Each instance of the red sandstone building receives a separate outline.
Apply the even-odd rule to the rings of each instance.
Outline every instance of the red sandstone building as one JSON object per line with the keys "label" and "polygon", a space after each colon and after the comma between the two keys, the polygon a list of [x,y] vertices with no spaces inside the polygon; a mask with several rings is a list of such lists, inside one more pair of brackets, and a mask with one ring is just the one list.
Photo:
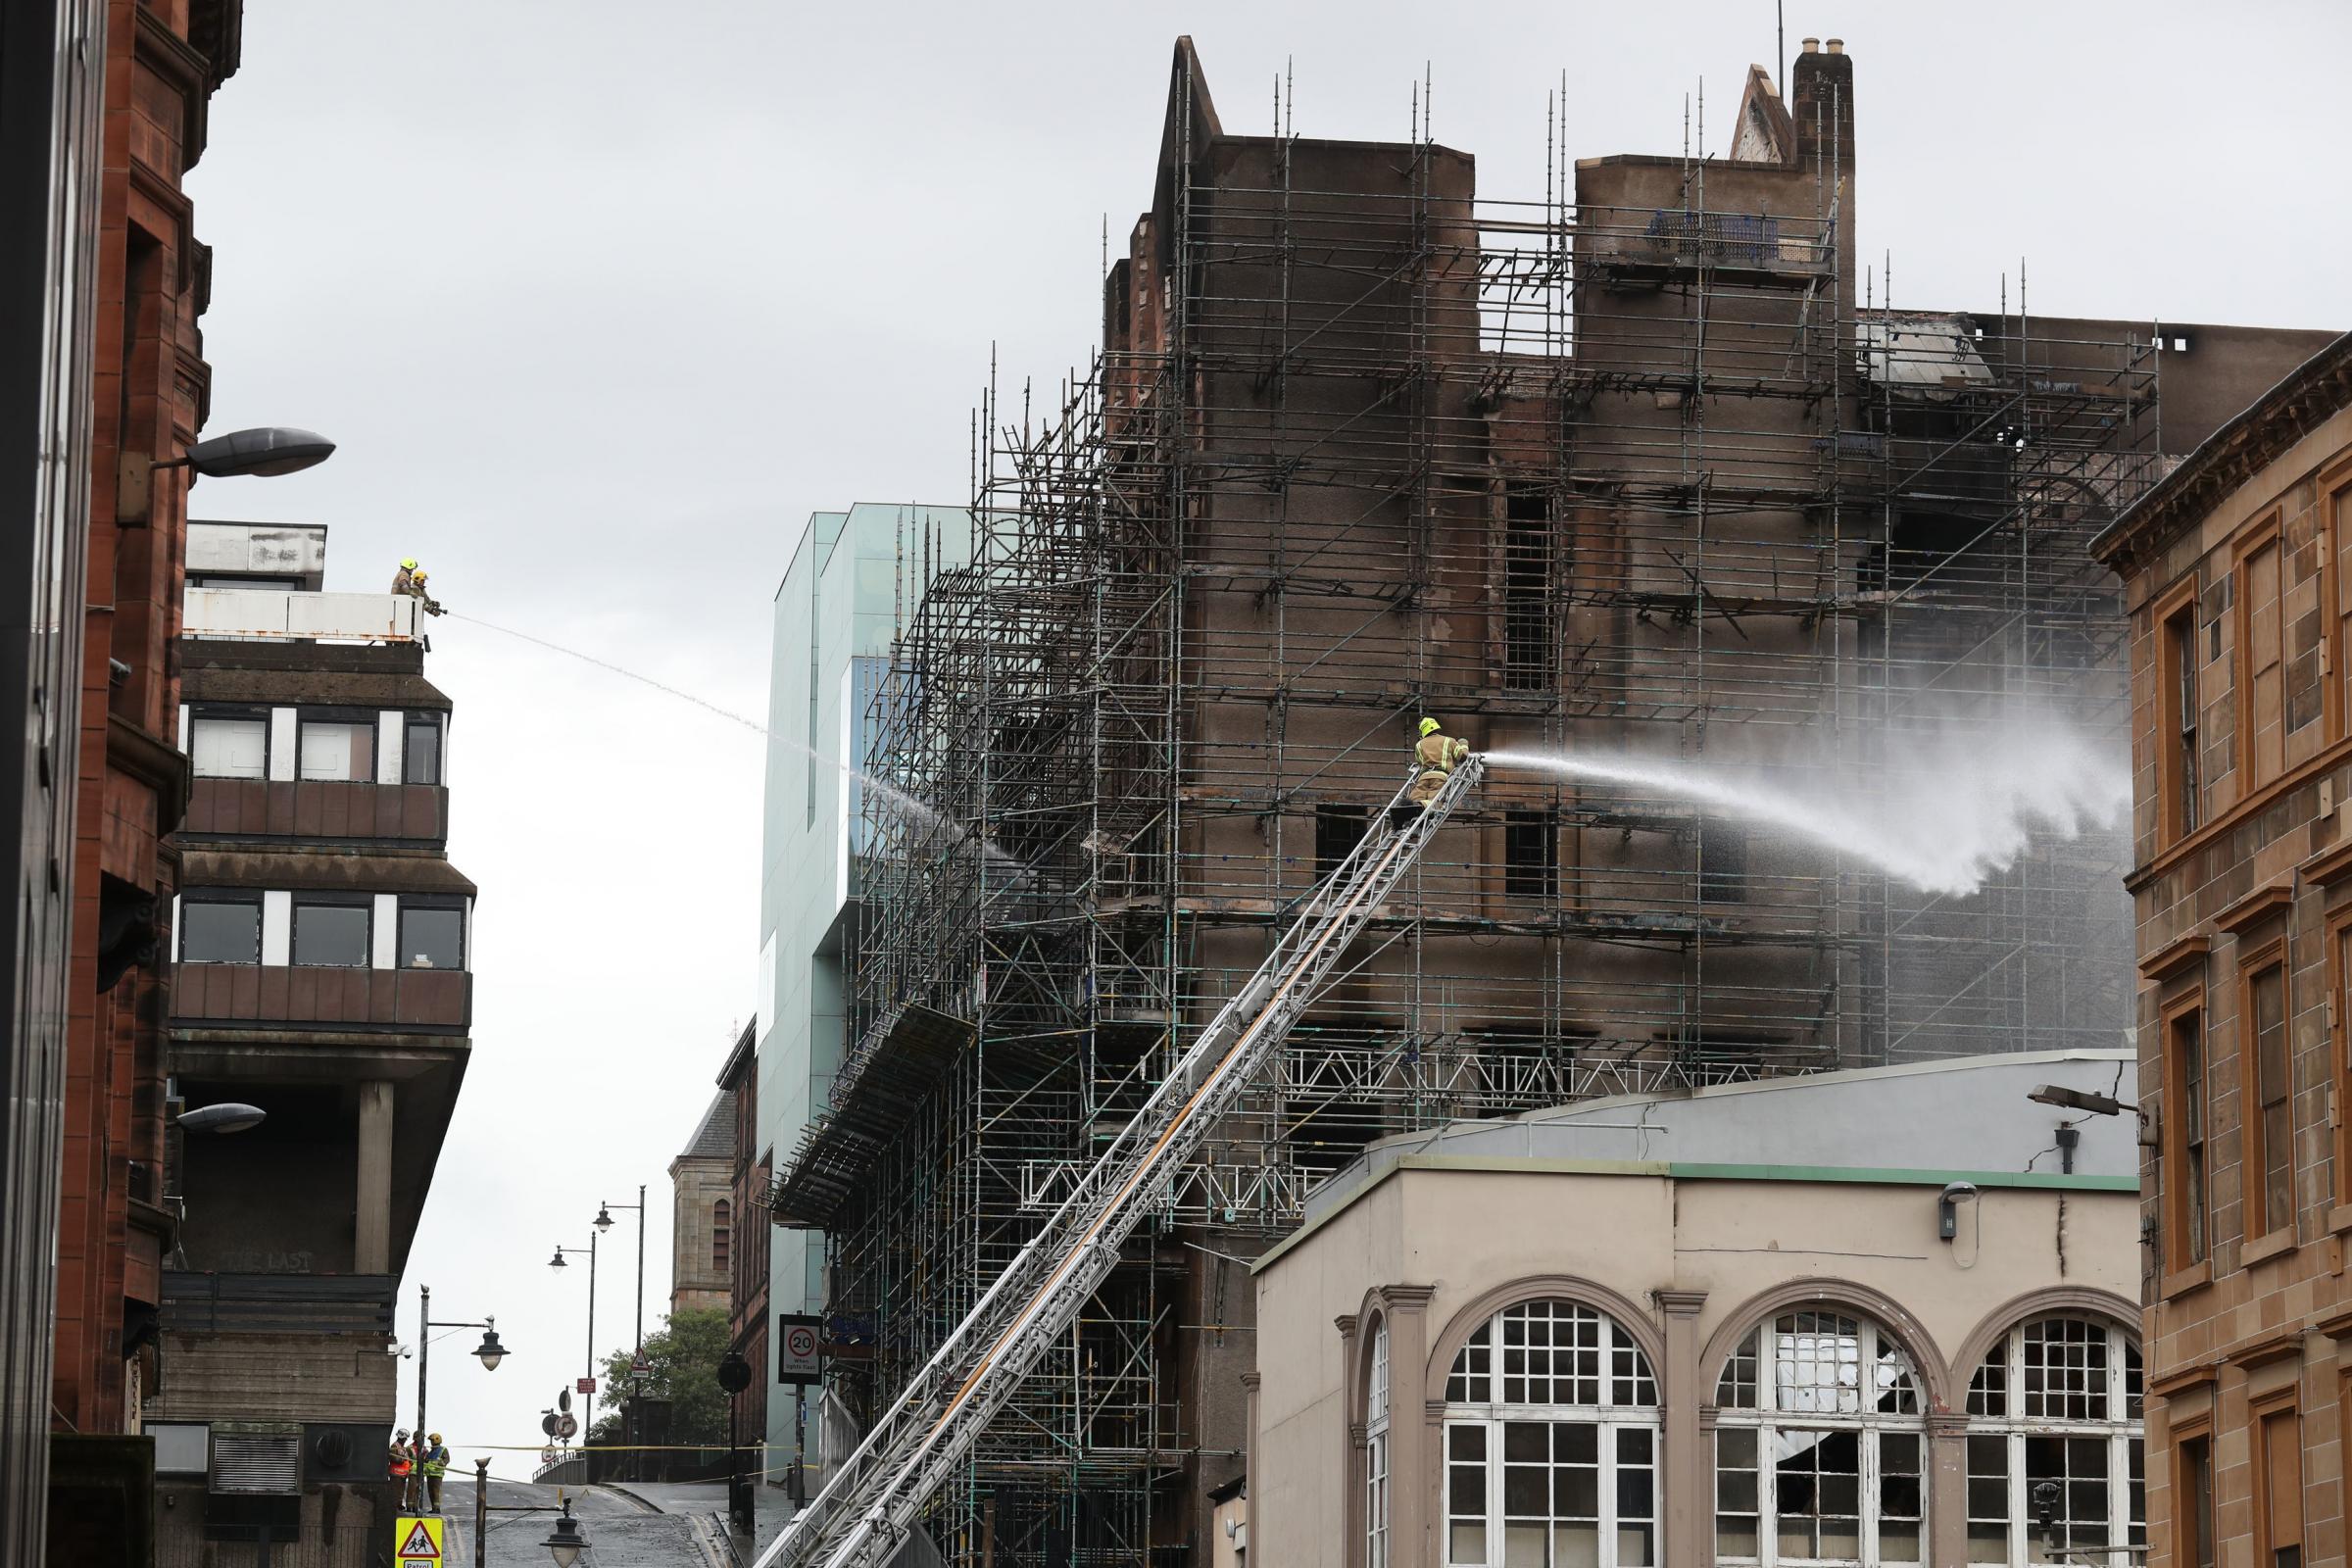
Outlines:
{"label": "red sandstone building", "polygon": [[2352,334],[2333,341],[2212,436],[2101,536],[2096,551],[2124,576],[2131,615],[2135,859],[2141,1102],[2154,1146],[2145,1163],[2147,1453],[2154,1568],[2343,1562],[2348,1549],[2344,1465],[2352,1433],[2352,1290],[2344,1273],[2352,1217]]}
{"label": "red sandstone building", "polygon": [[[204,150],[208,99],[239,63],[240,0],[183,0],[159,6],[115,0],[106,9],[92,374],[93,428],[74,837],[51,1426],[61,1441],[135,1432],[142,1387],[153,1380],[161,1264],[171,1227],[162,1200],[165,973],[157,953],[162,914],[174,888],[176,858],[168,841],[187,799],[187,767],[176,748],[179,607],[188,470],[162,466],[185,454],[205,420],[210,382],[198,323],[209,289],[210,251],[196,240],[181,179]],[[103,1560],[96,1543],[60,1543],[61,1528],[118,1535],[124,1510],[70,1507],[71,1496],[117,1497],[132,1509],[145,1489],[136,1446],[72,1455],[61,1446],[52,1488],[51,1562]]]}

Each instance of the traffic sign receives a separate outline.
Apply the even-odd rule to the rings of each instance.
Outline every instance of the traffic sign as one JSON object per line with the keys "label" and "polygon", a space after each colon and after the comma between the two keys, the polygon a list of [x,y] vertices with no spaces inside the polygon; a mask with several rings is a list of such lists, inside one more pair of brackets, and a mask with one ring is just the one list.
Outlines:
{"label": "traffic sign", "polygon": [[437,1516],[403,1516],[397,1518],[395,1538],[399,1544],[396,1555],[401,1568],[443,1568],[443,1520]]}
{"label": "traffic sign", "polygon": [[552,1437],[556,1435],[559,1429],[559,1417],[554,1411],[543,1415],[542,1424],[543,1434]]}
{"label": "traffic sign", "polygon": [[811,1315],[780,1314],[778,1321],[777,1380],[781,1383],[806,1384],[818,1381],[821,1375],[820,1362],[823,1318]]}
{"label": "traffic sign", "polygon": [[634,1357],[631,1370],[633,1376],[641,1378],[651,1375],[652,1370],[651,1363],[643,1353],[639,1352]]}
{"label": "traffic sign", "polygon": [[578,1433],[578,1419],[567,1412],[559,1417],[555,1435],[567,1441]]}
{"label": "traffic sign", "polygon": [[597,1391],[597,1380],[593,1377],[582,1377],[576,1380],[575,1389],[578,1394],[585,1395],[594,1395]]}

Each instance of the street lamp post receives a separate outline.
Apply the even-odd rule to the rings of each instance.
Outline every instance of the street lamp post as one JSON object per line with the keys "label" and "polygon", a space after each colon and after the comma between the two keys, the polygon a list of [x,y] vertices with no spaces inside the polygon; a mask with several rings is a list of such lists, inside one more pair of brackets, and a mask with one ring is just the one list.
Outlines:
{"label": "street lamp post", "polygon": [[632,1209],[637,1213],[639,1229],[636,1288],[635,1340],[632,1362],[631,1396],[627,1404],[626,1427],[631,1479],[643,1480],[642,1459],[635,1446],[640,1420],[642,1374],[636,1369],[644,1364],[642,1316],[644,1276],[645,1221],[644,1200],[647,1185],[639,1184],[639,1200],[634,1204],[600,1201],[599,1213],[593,1223],[599,1231],[609,1230],[614,1222],[610,1211],[613,1208]]}
{"label": "street lamp post", "polygon": [[429,1286],[419,1285],[420,1308],[417,1352],[418,1369],[416,1437],[420,1445],[429,1443],[427,1416],[427,1400],[431,1332],[435,1328],[479,1328],[486,1331],[474,1353],[486,1370],[495,1371],[507,1352],[496,1332],[494,1316],[477,1321],[468,1320],[437,1321],[430,1318]]}
{"label": "street lamp post", "polygon": [[596,1268],[598,1235],[592,1230],[589,1248],[584,1249],[557,1246],[550,1266],[559,1269],[567,1267],[566,1254],[576,1255],[584,1250],[591,1260],[588,1293],[587,1368],[586,1377],[590,1384],[583,1409],[582,1427],[583,1433],[593,1433],[596,1369],[595,1332],[594,1327]]}

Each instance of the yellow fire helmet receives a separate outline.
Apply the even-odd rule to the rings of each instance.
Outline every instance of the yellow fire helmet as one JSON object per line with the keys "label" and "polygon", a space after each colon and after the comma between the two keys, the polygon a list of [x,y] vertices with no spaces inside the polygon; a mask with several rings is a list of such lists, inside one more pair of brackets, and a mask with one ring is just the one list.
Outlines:
{"label": "yellow fire helmet", "polygon": [[1440,730],[1442,726],[1438,720],[1432,717],[1425,717],[1420,720],[1419,727],[1419,734],[1425,737]]}
{"label": "yellow fire helmet", "polygon": [[415,558],[406,558],[401,561],[400,564],[403,569],[413,571],[416,569],[418,563]]}

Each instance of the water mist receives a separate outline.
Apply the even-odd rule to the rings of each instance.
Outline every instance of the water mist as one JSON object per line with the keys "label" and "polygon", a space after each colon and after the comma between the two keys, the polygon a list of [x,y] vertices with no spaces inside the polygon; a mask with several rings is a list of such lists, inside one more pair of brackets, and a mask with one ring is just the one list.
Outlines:
{"label": "water mist", "polygon": [[1839,746],[1800,744],[1790,756],[1773,761],[1683,760],[1576,747],[1560,754],[1505,750],[1485,754],[1491,769],[1551,772],[1611,787],[1628,800],[1683,800],[1715,813],[1745,818],[1875,865],[1889,876],[1931,893],[1965,897],[2023,857],[2036,833],[2063,838],[2117,825],[2127,819],[2132,798],[2128,757],[2120,742],[2095,735],[2056,715],[2025,709],[1998,716],[1872,733]]}

